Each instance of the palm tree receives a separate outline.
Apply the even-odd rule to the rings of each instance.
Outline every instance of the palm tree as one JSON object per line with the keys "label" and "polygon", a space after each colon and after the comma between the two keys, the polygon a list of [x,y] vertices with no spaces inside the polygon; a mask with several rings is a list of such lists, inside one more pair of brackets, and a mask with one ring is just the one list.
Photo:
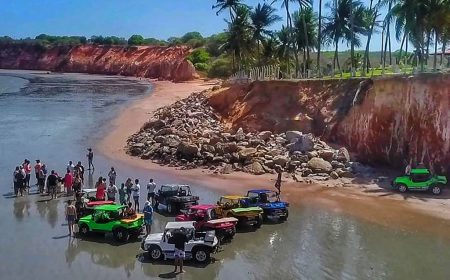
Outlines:
{"label": "palm tree", "polygon": [[[273,4],[281,1],[282,3],[281,7],[285,9],[286,13],[286,27],[289,32],[287,34],[287,40],[288,45],[287,47],[287,51],[290,52],[291,48],[290,47],[292,43],[292,20],[289,6],[290,2],[297,2],[297,0],[273,0],[271,4]],[[290,66],[289,61],[290,53],[288,53],[287,57],[287,74],[290,75]]]}
{"label": "palm tree", "polygon": [[258,62],[260,65],[260,44],[264,41],[266,36],[272,36],[272,32],[267,28],[282,18],[275,14],[276,9],[269,5],[265,3],[263,5],[259,4],[250,14],[252,24],[253,32],[253,39],[257,44],[258,58]]}
{"label": "palm tree", "polygon": [[231,53],[232,57],[233,70],[236,70],[236,63],[242,63],[244,60],[244,54],[250,53],[252,42],[252,37],[251,33],[252,31],[252,27],[250,23],[250,11],[247,6],[241,5],[236,8],[236,13],[233,21],[226,20],[228,27],[226,31],[227,37],[227,41],[223,47],[226,50]]}
{"label": "palm tree", "polygon": [[320,59],[321,53],[322,37],[322,33],[321,35],[322,29],[322,0],[319,0],[319,12],[318,27],[318,31],[317,50],[317,65],[318,77],[319,77],[323,76],[321,74]]}
{"label": "palm tree", "polygon": [[[293,33],[295,37],[296,54],[301,51],[303,52],[303,71],[305,75],[306,69],[309,68],[309,55],[310,49],[317,47],[317,17],[312,8],[308,7],[296,12],[292,15],[293,21]],[[297,73],[298,71],[298,59],[297,57]]]}
{"label": "palm tree", "polygon": [[[298,2],[300,6],[300,11],[303,11],[308,8],[311,8],[313,4],[313,0],[298,0]],[[306,47],[307,46],[309,46],[307,28],[305,28],[304,27],[303,32]],[[306,13],[302,13],[301,19],[302,19],[303,26],[307,26],[306,20],[305,17]],[[309,52],[309,48],[305,48],[307,49],[306,54],[307,55],[306,60],[309,61],[310,59]],[[306,73],[306,69],[307,63],[304,63],[304,70],[303,68],[304,73]]]}
{"label": "palm tree", "polygon": [[229,9],[230,20],[233,21],[234,21],[237,8],[242,5],[241,0],[217,0],[215,5],[212,6],[212,9],[217,9],[216,15],[218,15],[225,10]]}
{"label": "palm tree", "polygon": [[290,37],[290,33],[289,28],[283,25],[281,29],[277,34],[277,38],[280,43],[278,47],[277,56],[279,57],[280,61],[284,61],[284,65],[286,66],[286,69],[285,69],[289,76],[289,71],[288,69],[290,68],[289,61],[289,57],[292,50],[291,51]]}
{"label": "palm tree", "polygon": [[[335,52],[333,60],[333,70],[336,66],[336,62],[339,70],[341,70],[338,57],[338,46],[340,41],[352,44],[358,48],[361,44],[359,36],[368,34],[369,26],[367,12],[361,1],[347,0],[335,0],[334,5],[330,7],[332,16],[328,17],[323,30],[323,35],[327,37],[335,46]],[[352,8],[353,26],[350,22],[351,10]]]}
{"label": "palm tree", "polygon": [[373,0],[370,1],[369,11],[368,11],[371,22],[367,40],[366,45],[363,61],[363,70],[362,72],[364,76],[369,70],[369,49],[370,43],[376,24],[377,17],[379,16],[378,11],[379,6],[381,0],[378,0],[377,4],[373,7]]}

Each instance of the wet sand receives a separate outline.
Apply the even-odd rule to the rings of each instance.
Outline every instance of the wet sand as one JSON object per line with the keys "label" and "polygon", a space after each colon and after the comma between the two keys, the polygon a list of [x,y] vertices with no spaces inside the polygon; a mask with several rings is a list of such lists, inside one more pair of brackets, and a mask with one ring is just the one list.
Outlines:
{"label": "wet sand", "polygon": [[[289,202],[295,205],[311,202],[356,216],[360,218],[384,225],[394,225],[411,229],[420,229],[441,234],[450,232],[450,200],[450,190],[446,190],[442,195],[438,197],[423,193],[414,193],[400,194],[392,191],[388,188],[387,183],[375,183],[359,179],[347,181],[344,187],[342,181],[330,181],[314,185],[294,182],[291,178],[284,178],[283,193]],[[121,112],[113,122],[109,133],[99,143],[97,147],[104,155],[112,159],[120,161],[128,165],[167,175],[173,174],[187,182],[201,184],[222,193],[235,194],[242,194],[250,188],[258,187],[273,188],[275,176],[269,174],[258,176],[240,172],[236,172],[228,175],[213,174],[207,169],[181,170],[170,167],[161,166],[148,160],[143,160],[126,154],[124,148],[128,137],[139,130],[156,109],[170,104],[189,95],[193,92],[209,88],[217,83],[212,82],[196,81],[188,83],[159,82],[154,82],[155,87],[153,93],[135,102]],[[405,219],[405,217],[415,217],[412,219]]]}

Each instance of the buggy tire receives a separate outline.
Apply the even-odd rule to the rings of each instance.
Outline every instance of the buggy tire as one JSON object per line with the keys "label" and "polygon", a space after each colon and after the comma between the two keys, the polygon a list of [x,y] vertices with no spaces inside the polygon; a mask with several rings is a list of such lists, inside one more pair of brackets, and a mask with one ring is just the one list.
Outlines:
{"label": "buggy tire", "polygon": [[431,191],[433,195],[440,195],[442,192],[442,187],[444,186],[440,185],[436,185],[431,187]]}
{"label": "buggy tire", "polygon": [[86,223],[85,225],[84,223],[80,225],[79,226],[79,230],[78,234],[83,237],[86,237],[89,233],[89,228]]}
{"label": "buggy tire", "polygon": [[115,229],[114,228],[113,233],[114,239],[119,242],[127,242],[130,237],[130,235],[128,231],[125,229],[120,227]]}
{"label": "buggy tire", "polygon": [[172,203],[168,203],[167,206],[167,212],[170,214],[175,214],[175,207]]}
{"label": "buggy tire", "polygon": [[398,183],[397,188],[400,193],[406,193],[408,191],[408,187],[404,184],[399,184]]}
{"label": "buggy tire", "polygon": [[192,257],[195,262],[205,264],[205,263],[209,263],[211,259],[210,253],[210,249],[206,247],[202,246],[196,246],[198,247],[194,247],[192,251]]}
{"label": "buggy tire", "polygon": [[160,247],[156,245],[151,245],[148,251],[149,258],[153,261],[158,261],[163,259],[163,255],[162,251]]}
{"label": "buggy tire", "polygon": [[286,209],[286,215],[281,217],[280,216],[280,221],[286,221],[288,219],[289,213],[288,209]]}
{"label": "buggy tire", "polygon": [[258,229],[259,228],[260,228],[263,223],[263,218],[260,214],[257,218],[257,222],[258,223],[254,224],[254,228]]}

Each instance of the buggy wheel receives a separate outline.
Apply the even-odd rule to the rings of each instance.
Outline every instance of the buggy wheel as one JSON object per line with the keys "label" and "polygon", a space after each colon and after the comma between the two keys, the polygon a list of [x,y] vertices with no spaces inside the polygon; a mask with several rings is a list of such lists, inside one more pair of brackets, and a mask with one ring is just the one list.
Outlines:
{"label": "buggy wheel", "polygon": [[80,225],[79,228],[79,232],[80,236],[85,237],[89,234],[89,227],[85,224],[84,223]]}
{"label": "buggy wheel", "polygon": [[404,193],[408,191],[408,189],[406,185],[402,184],[398,184],[397,187],[400,193]]}
{"label": "buggy wheel", "polygon": [[434,196],[435,195],[440,195],[442,191],[442,186],[438,185],[436,185],[432,187],[431,190]]}
{"label": "buggy wheel", "polygon": [[167,211],[169,214],[173,214],[173,209],[174,211],[173,206],[170,202],[167,206]]}
{"label": "buggy wheel", "polygon": [[285,216],[280,217],[280,221],[286,221],[288,219],[289,213],[288,209],[286,209],[286,211]]}
{"label": "buggy wheel", "polygon": [[127,242],[130,236],[129,232],[126,229],[122,228],[117,228],[113,230],[113,235],[116,240],[117,241],[122,242]]}
{"label": "buggy wheel", "polygon": [[160,247],[156,245],[151,245],[148,251],[149,256],[151,260],[156,261],[161,260],[163,257],[162,251]]}
{"label": "buggy wheel", "polygon": [[199,263],[209,263],[210,261],[210,250],[204,247],[193,248],[192,255],[194,260]]}
{"label": "buggy wheel", "polygon": [[258,215],[257,219],[257,223],[253,226],[256,228],[260,228],[263,222],[263,219],[261,215]]}

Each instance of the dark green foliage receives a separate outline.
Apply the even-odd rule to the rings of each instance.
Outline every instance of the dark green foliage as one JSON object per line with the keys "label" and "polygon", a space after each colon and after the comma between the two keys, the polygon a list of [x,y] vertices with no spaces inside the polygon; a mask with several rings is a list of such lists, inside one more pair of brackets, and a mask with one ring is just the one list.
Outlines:
{"label": "dark green foliage", "polygon": [[225,78],[229,77],[232,73],[232,66],[229,60],[227,59],[219,58],[212,62],[211,66],[208,72],[208,77],[213,78]]}
{"label": "dark green foliage", "polygon": [[210,54],[204,49],[196,49],[189,55],[187,59],[191,61],[194,65],[198,63],[207,63],[210,59]]}
{"label": "dark green foliage", "polygon": [[139,35],[132,35],[128,40],[128,44],[131,45],[142,45],[144,44],[144,40],[143,36]]}
{"label": "dark green foliage", "polygon": [[101,45],[126,45],[127,43],[127,42],[124,38],[120,38],[115,36],[102,37],[104,36],[92,36],[90,40],[91,43]]}

